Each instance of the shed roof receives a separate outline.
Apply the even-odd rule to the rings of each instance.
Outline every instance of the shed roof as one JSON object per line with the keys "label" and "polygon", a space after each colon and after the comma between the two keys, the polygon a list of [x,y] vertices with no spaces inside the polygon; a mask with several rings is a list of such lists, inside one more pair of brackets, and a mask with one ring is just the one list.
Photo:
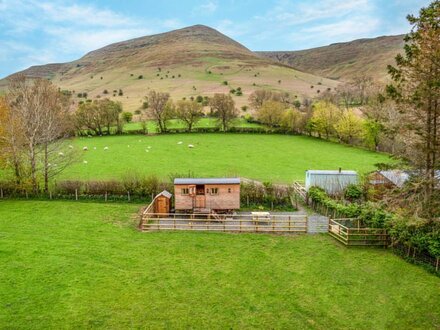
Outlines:
{"label": "shed roof", "polygon": [[196,185],[201,184],[199,185],[206,184],[240,184],[240,178],[177,178],[174,180],[174,184],[177,185],[193,184]]}
{"label": "shed roof", "polygon": [[409,179],[410,175],[410,173],[406,171],[398,170],[382,170],[384,171],[379,171],[380,174],[391,182],[398,187],[402,187],[407,180]]}
{"label": "shed roof", "polygon": [[307,170],[306,172],[307,174],[320,175],[351,175],[356,176],[357,174],[357,172],[356,171],[348,170],[341,170],[343,171],[335,170]]}
{"label": "shed roof", "polygon": [[156,198],[160,196],[163,196],[169,199],[172,197],[172,194],[166,190],[163,191],[156,196]]}

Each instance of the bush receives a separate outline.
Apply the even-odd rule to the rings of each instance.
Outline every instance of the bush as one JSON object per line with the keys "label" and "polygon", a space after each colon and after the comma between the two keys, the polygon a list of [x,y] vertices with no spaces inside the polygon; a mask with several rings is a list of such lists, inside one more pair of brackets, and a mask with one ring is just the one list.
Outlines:
{"label": "bush", "polygon": [[103,195],[107,193],[107,194],[114,195],[122,195],[126,194],[126,191],[123,186],[120,182],[113,180],[109,181],[88,181],[85,185],[85,194],[90,195]]}
{"label": "bush", "polygon": [[345,189],[344,194],[344,198],[350,201],[356,201],[361,199],[363,194],[362,188],[357,185],[353,184],[349,184]]}
{"label": "bush", "polygon": [[132,121],[133,115],[131,112],[123,112],[122,114],[122,118],[126,123],[130,123]]}
{"label": "bush", "polygon": [[83,186],[83,182],[76,180],[66,180],[64,181],[60,181],[55,183],[55,191],[57,194],[66,195],[72,195],[76,193],[81,194]]}

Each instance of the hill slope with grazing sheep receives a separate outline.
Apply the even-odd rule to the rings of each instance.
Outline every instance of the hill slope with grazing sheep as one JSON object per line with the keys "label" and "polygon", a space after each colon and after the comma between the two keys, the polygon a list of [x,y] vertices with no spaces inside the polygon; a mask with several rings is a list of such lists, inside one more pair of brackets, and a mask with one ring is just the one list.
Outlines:
{"label": "hill slope with grazing sheep", "polygon": [[[244,95],[233,95],[238,107],[247,104],[247,96],[257,89],[264,88],[292,93],[299,97],[304,96],[312,97],[318,95],[317,89],[310,89],[311,85],[319,85],[321,91],[338,86],[337,82],[299,71],[274,61],[260,57],[239,43],[211,28],[201,25],[197,25],[153,36],[147,36],[113,44],[91,52],[79,59],[70,63],[54,64],[32,67],[20,73],[30,77],[42,77],[50,79],[63,90],[70,90],[78,103],[83,97],[85,92],[88,98],[106,97],[122,102],[126,110],[133,111],[141,106],[145,95],[152,89],[170,93],[173,98],[180,99],[184,97],[211,96],[215,93],[229,93],[231,89],[241,88]],[[7,78],[0,81],[0,88],[7,88]]]}

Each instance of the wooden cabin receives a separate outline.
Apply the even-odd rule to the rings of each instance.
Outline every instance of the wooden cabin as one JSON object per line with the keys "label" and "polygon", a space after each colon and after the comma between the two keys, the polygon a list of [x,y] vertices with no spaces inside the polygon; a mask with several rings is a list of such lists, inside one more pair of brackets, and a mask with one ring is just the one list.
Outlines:
{"label": "wooden cabin", "polygon": [[166,214],[170,213],[171,209],[171,200],[172,194],[165,190],[164,191],[157,195],[154,199],[153,203],[153,207],[154,213]]}
{"label": "wooden cabin", "polygon": [[319,187],[325,190],[328,194],[333,195],[341,194],[348,185],[358,183],[358,177],[357,172],[338,169],[340,170],[310,170],[306,171],[305,188],[307,192],[311,187]]}
{"label": "wooden cabin", "polygon": [[175,211],[183,211],[204,213],[217,212],[229,212],[235,210],[240,209],[240,178],[178,178],[174,180],[175,198]]}

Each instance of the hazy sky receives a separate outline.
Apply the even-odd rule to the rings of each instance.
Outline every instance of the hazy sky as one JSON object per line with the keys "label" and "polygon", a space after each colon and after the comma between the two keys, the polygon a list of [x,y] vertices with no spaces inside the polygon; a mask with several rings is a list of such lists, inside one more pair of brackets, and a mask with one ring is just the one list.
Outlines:
{"label": "hazy sky", "polygon": [[157,33],[196,24],[204,24],[217,29],[240,42],[252,50],[298,50],[361,38],[406,33],[410,28],[405,18],[408,13],[417,13],[420,7],[428,5],[430,0],[248,0],[152,1],[126,1],[114,0],[97,1],[0,0],[0,78],[33,65],[76,60],[87,52],[111,43],[145,35]]}

